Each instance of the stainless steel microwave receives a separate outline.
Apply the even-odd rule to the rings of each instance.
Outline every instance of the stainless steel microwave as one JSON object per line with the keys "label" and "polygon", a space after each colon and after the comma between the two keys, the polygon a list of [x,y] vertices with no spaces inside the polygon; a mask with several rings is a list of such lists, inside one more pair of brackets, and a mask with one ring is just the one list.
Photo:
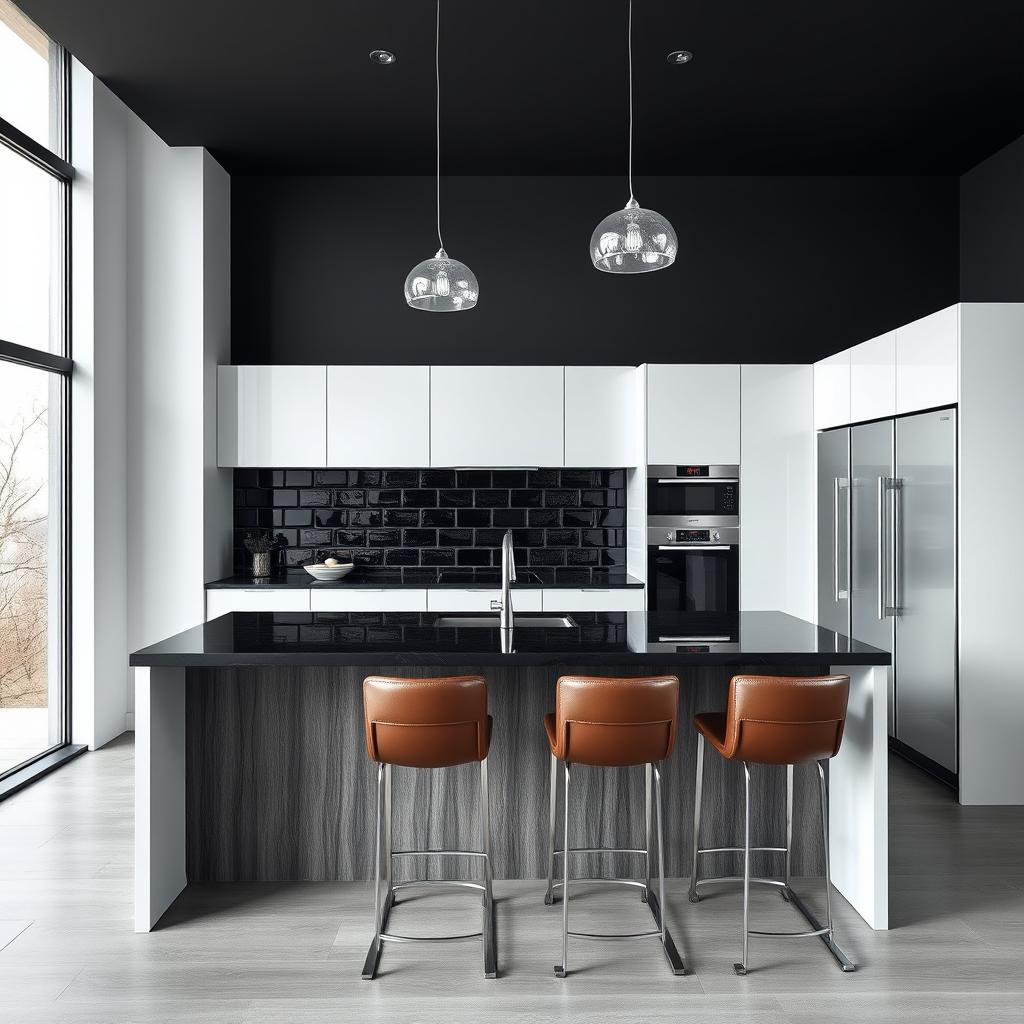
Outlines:
{"label": "stainless steel microwave", "polygon": [[648,527],[738,527],[740,522],[739,483],[739,467],[735,465],[693,465],[665,466],[648,466],[647,495]]}

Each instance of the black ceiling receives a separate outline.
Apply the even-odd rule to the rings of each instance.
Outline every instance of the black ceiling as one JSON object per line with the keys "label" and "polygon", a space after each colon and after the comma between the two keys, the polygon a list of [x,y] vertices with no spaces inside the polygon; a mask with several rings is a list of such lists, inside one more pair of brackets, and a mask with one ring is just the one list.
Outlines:
{"label": "black ceiling", "polygon": [[[1024,4],[1019,0],[702,0],[636,0],[634,16],[636,80],[636,169],[645,174],[960,173],[1024,132]],[[27,14],[74,53],[171,144],[206,146],[233,172],[430,174],[433,160],[433,3],[429,0],[308,0],[302,3],[243,0],[17,0]],[[443,166],[451,174],[606,174],[624,168],[626,0],[442,0]],[[396,51],[397,64],[373,66],[366,55],[379,47]],[[688,66],[668,66],[664,56],[679,47],[696,53]]]}

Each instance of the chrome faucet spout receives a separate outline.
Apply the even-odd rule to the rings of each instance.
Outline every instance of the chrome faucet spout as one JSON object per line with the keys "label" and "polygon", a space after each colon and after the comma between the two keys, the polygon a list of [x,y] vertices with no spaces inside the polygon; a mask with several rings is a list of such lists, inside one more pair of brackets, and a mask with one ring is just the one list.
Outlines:
{"label": "chrome faucet spout", "polygon": [[516,571],[511,530],[507,530],[502,541],[502,572],[501,595],[500,601],[492,601],[491,608],[500,612],[500,628],[504,630],[513,628],[514,618],[510,584],[516,581]]}

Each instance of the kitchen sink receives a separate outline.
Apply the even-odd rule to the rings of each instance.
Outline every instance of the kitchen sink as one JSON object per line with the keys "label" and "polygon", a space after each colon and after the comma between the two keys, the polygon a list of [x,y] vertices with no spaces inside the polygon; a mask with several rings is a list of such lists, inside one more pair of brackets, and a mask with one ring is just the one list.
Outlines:
{"label": "kitchen sink", "polygon": [[[434,623],[435,628],[477,628],[496,629],[500,628],[500,616],[441,616]],[[569,616],[561,616],[515,615],[514,620],[515,629],[526,628],[544,628],[551,629],[572,628],[577,625]]]}

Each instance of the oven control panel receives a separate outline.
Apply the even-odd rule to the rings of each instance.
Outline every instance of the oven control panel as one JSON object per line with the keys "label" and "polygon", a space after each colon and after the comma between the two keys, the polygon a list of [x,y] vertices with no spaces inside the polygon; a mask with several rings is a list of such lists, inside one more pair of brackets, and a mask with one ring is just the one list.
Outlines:
{"label": "oven control panel", "polygon": [[720,531],[716,529],[676,529],[665,531],[667,541],[677,543],[716,543],[721,540]]}
{"label": "oven control panel", "polygon": [[717,549],[734,546],[739,543],[739,527],[705,527],[667,526],[648,526],[648,545],[658,547],[698,547],[705,546]]}

